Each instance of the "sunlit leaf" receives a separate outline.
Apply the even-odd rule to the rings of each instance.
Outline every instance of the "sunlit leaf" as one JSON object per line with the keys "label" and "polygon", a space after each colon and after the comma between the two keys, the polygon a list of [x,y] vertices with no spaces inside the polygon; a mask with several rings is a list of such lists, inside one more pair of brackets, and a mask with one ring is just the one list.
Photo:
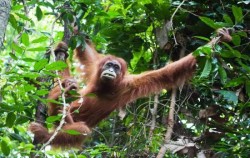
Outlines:
{"label": "sunlit leaf", "polygon": [[26,50],[28,51],[46,51],[47,48],[45,47],[37,47],[35,48],[30,48]]}
{"label": "sunlit leaf", "polygon": [[13,42],[12,45],[11,45],[13,50],[20,54],[24,51],[22,48]]}
{"label": "sunlit leaf", "polygon": [[41,37],[40,37],[31,41],[31,43],[40,43],[45,41],[49,39],[47,38],[49,37],[43,36]]}
{"label": "sunlit leaf", "polygon": [[42,69],[48,64],[48,60],[46,59],[42,59],[38,61],[34,64],[34,70],[37,71],[41,70]]}
{"label": "sunlit leaf", "polygon": [[80,135],[81,133],[75,130],[65,130],[65,132],[71,135]]}
{"label": "sunlit leaf", "polygon": [[26,46],[30,45],[29,44],[29,35],[27,33],[23,33],[21,37],[22,43]]}
{"label": "sunlit leaf", "polygon": [[39,75],[39,74],[35,72],[26,72],[21,75],[24,77],[26,77],[31,79],[35,79],[40,76]]}
{"label": "sunlit leaf", "polygon": [[67,68],[67,64],[65,62],[61,61],[57,61],[55,62],[54,62],[50,64],[45,66],[46,70],[62,70],[66,68]]}
{"label": "sunlit leaf", "polygon": [[35,87],[32,85],[28,84],[24,84],[24,88],[26,92],[30,92],[31,90],[35,90]]}
{"label": "sunlit leaf", "polygon": [[22,58],[21,60],[25,61],[26,62],[35,62],[37,61],[31,58]]}
{"label": "sunlit leaf", "polygon": [[46,118],[46,122],[48,123],[52,123],[58,121],[60,121],[62,117],[63,116],[58,115],[56,116],[50,116]]}
{"label": "sunlit leaf", "polygon": [[8,156],[10,153],[10,148],[8,144],[5,140],[2,140],[1,143],[1,150],[5,156]]}
{"label": "sunlit leaf", "polygon": [[36,93],[37,95],[41,96],[45,95],[49,93],[49,91],[45,89],[40,89],[42,90],[37,90]]}

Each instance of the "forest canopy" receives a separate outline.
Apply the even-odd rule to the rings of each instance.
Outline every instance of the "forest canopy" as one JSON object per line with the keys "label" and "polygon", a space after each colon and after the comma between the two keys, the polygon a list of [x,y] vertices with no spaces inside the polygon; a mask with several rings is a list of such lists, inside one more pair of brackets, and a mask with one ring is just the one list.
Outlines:
{"label": "forest canopy", "polygon": [[[0,118],[0,157],[91,157],[208,157],[248,157],[250,153],[250,56],[250,0],[185,0],[181,1],[173,0],[145,0],[141,1],[129,0],[77,0],[73,1],[39,0],[0,0]],[[52,129],[54,124],[64,118],[62,114],[54,116],[48,116],[47,111],[48,102],[55,102],[63,105],[61,100],[48,100],[47,96],[54,85],[60,71],[69,65],[71,72],[79,83],[80,88],[86,85],[81,79],[81,74],[75,69],[74,49],[80,46],[85,49],[85,39],[91,40],[100,54],[111,54],[122,58],[127,62],[129,74],[139,74],[146,71],[158,69],[185,56],[190,53],[197,57],[197,68],[191,79],[171,90],[163,90],[159,93],[134,101],[122,109],[118,109],[96,126],[91,135],[85,142],[81,149],[72,148],[62,149],[52,149],[48,146],[43,146],[35,143],[34,136],[28,129],[30,123],[35,121],[41,123],[47,128]],[[69,46],[68,52],[69,56],[66,62],[57,60],[53,51],[54,47],[61,41],[65,41]],[[208,41],[216,37],[216,30],[226,28],[231,32],[232,42],[218,42],[212,45],[207,45]],[[72,130],[67,132],[73,135],[80,134]],[[95,93],[89,95],[95,98]]]}

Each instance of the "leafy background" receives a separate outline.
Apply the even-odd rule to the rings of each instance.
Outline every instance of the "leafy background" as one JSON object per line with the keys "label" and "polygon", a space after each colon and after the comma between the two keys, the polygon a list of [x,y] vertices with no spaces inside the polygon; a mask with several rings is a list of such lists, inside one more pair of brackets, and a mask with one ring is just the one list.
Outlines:
{"label": "leafy background", "polygon": [[[32,143],[32,136],[27,130],[28,123],[34,120],[35,108],[39,102],[47,104],[46,96],[53,85],[52,80],[55,76],[54,71],[64,68],[66,64],[49,62],[45,57],[46,50],[54,43],[58,43],[63,38],[63,19],[73,20],[72,11],[77,18],[80,29],[90,37],[100,52],[113,54],[124,58],[128,62],[130,73],[138,73],[148,70],[162,67],[169,61],[170,55],[176,56],[175,48],[167,49],[161,49],[157,43],[155,29],[164,26],[165,22],[169,20],[181,1],[154,0],[135,1],[131,0],[106,0],[102,1],[94,0],[82,0],[68,1],[69,8],[63,7],[65,2],[49,0],[44,1],[31,0],[25,1],[13,0],[10,16],[3,48],[1,49],[0,68],[0,118],[0,133],[1,149],[0,156],[5,157],[29,157],[31,153],[39,153]],[[249,112],[250,80],[249,30],[250,26],[249,5],[250,1],[220,0],[191,0],[184,3],[173,18],[173,25],[174,29],[168,32],[168,41],[172,46],[174,42],[173,35],[180,33],[186,36],[187,42],[186,53],[193,52],[200,56],[198,69],[193,78],[177,95],[177,107],[175,115],[175,123],[173,139],[183,136],[190,138],[197,138],[196,145],[201,149],[207,151],[207,156],[228,157],[247,157],[250,153],[250,125]],[[92,136],[84,145],[85,150],[81,151],[72,150],[49,150],[44,153],[46,157],[128,157],[154,157],[158,152],[163,142],[167,126],[167,119],[170,101],[170,92],[164,90],[159,96],[159,105],[157,111],[156,126],[151,140],[149,137],[150,124],[152,119],[151,110],[154,106],[153,95],[147,98],[140,99],[130,104],[126,109],[127,114],[123,120],[119,119],[118,112],[114,112],[94,129]],[[230,44],[223,43],[212,48],[204,45],[212,37],[215,30],[222,27],[231,27],[236,31],[232,34],[233,40]],[[70,60],[73,60],[73,49],[81,39],[73,37],[70,44]],[[48,118],[46,123],[51,126],[55,119]],[[169,157],[180,156],[169,152],[164,156]],[[56,18],[62,14],[62,18],[56,21],[53,31],[52,26]],[[45,81],[38,80],[45,77],[49,79]],[[204,112],[211,117],[204,117]]]}

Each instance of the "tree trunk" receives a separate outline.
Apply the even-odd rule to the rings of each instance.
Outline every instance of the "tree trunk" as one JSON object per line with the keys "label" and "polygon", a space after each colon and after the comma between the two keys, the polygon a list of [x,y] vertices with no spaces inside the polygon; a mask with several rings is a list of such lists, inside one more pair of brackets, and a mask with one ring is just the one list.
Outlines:
{"label": "tree trunk", "polygon": [[3,42],[5,34],[5,32],[8,22],[11,5],[11,0],[0,0],[0,49],[3,45]]}

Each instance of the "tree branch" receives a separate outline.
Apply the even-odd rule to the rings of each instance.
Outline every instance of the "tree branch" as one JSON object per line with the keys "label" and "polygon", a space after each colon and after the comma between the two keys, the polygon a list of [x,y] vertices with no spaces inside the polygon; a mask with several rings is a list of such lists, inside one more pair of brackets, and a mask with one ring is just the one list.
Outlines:
{"label": "tree branch", "polygon": [[11,6],[9,5],[11,5],[11,1],[9,0],[1,0],[0,3],[0,49],[3,45],[3,43],[6,29],[8,22],[10,11]]}

